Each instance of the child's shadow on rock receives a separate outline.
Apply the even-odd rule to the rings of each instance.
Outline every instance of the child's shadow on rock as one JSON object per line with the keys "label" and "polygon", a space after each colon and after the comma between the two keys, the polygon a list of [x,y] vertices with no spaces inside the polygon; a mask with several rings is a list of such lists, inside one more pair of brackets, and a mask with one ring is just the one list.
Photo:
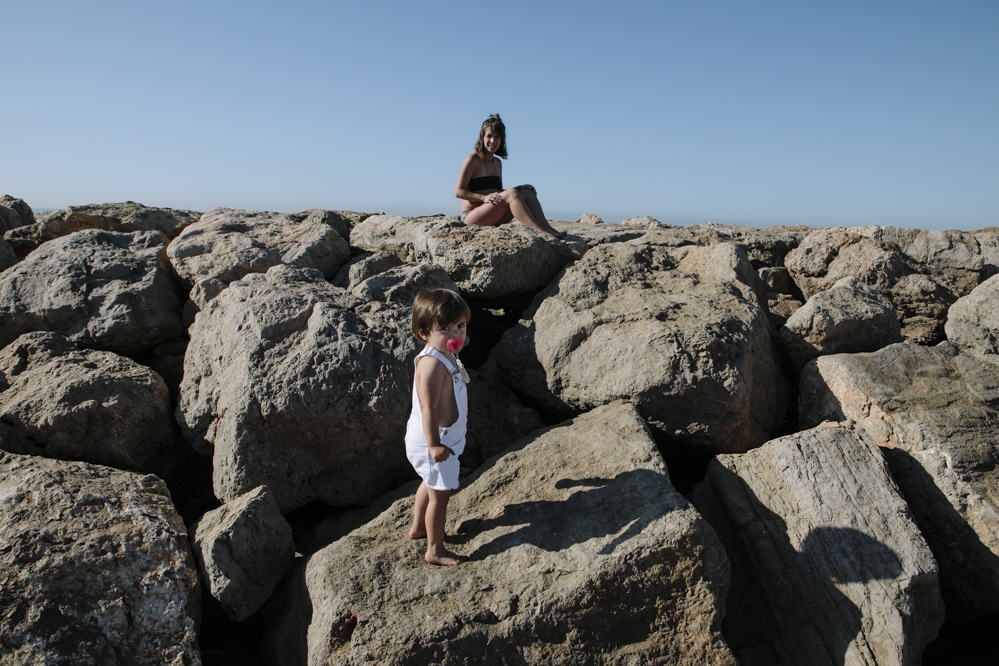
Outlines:
{"label": "child's shadow on rock", "polygon": [[553,485],[561,491],[573,487],[586,487],[561,500],[532,501],[507,505],[502,515],[494,518],[464,520],[449,541],[455,543],[467,543],[492,530],[502,529],[504,533],[480,546],[468,556],[468,560],[480,560],[523,544],[530,544],[549,552],[556,552],[593,539],[618,534],[600,549],[600,554],[610,554],[621,544],[638,535],[652,522],[672,510],[687,504],[672,487],[667,477],[652,470],[639,469],[622,473],[612,478],[561,479]]}

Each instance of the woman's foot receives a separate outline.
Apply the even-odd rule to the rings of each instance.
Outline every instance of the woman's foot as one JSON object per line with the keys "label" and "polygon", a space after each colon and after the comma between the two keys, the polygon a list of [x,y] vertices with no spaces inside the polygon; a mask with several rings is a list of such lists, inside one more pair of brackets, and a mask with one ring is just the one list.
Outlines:
{"label": "woman's foot", "polygon": [[427,535],[425,530],[418,530],[411,528],[408,532],[408,537],[411,539],[421,539],[426,538]]}
{"label": "woman's foot", "polygon": [[459,564],[460,562],[457,555],[446,550],[444,550],[439,554],[434,554],[428,551],[424,557],[425,561],[431,564],[442,566],[451,566]]}

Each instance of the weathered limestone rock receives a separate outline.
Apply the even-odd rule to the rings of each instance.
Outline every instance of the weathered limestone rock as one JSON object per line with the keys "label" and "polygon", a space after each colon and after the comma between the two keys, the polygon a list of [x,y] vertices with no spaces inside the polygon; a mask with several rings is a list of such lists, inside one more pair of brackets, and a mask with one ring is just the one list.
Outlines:
{"label": "weathered limestone rock", "polygon": [[978,243],[983,262],[982,273],[982,281],[996,274],[999,274],[999,228],[995,227],[970,232],[975,238]]}
{"label": "weathered limestone rock", "polygon": [[95,465],[0,452],[0,593],[0,664],[77,664],[173,666],[193,666],[201,663],[196,645],[195,624],[199,616],[197,575],[184,527],[161,480]]}
{"label": "weathered limestone rock", "polygon": [[239,279],[248,273],[263,272],[275,265],[285,264],[301,268],[314,268],[331,279],[350,258],[350,249],[345,240],[316,213],[287,214],[217,208],[202,215],[198,222],[187,227],[170,243],[167,252],[177,275],[190,286],[203,279],[214,278],[226,283]]}
{"label": "weathered limestone rock", "polygon": [[981,284],[968,295],[955,302],[949,310],[945,330],[949,341],[964,353],[974,356],[980,360],[993,364],[999,364],[999,276],[994,276]]}
{"label": "weathered limestone rock", "polygon": [[184,305],[182,311],[182,320],[185,328],[189,329],[194,322],[197,314],[208,302],[214,298],[226,288],[227,284],[215,278],[206,278],[195,283],[190,292],[188,301]]}
{"label": "weathered limestone rock", "polygon": [[78,349],[63,336],[45,331],[23,335],[0,351],[0,448],[16,453],[85,461],[138,472],[150,472],[166,477],[173,475],[178,441],[167,387],[156,373],[133,361],[110,352]]}
{"label": "weathered limestone rock", "polygon": [[783,267],[786,255],[799,245],[801,241],[812,229],[802,226],[776,226],[765,228],[759,228],[740,225],[732,225],[713,223],[701,223],[691,228],[703,231],[713,230],[718,233],[721,241],[742,245],[753,264],[758,267]]}
{"label": "weathered limestone rock", "polygon": [[978,285],[984,276],[984,263],[979,243],[973,234],[956,231],[909,229],[889,226],[848,227],[848,231],[896,245],[909,258],[949,277],[961,294],[967,294]]}
{"label": "weathered limestone rock", "polygon": [[47,243],[22,261],[0,274],[0,346],[5,346],[25,332],[47,330],[63,334],[80,346],[98,348],[125,355],[139,354],[183,334],[177,286],[163,252],[167,239],[159,232],[118,233],[95,230],[85,230]]}
{"label": "weathered limestone rock", "polygon": [[802,374],[799,416],[804,427],[826,420],[853,420],[868,430],[877,445],[883,447],[890,469],[938,561],[949,615],[999,613],[999,468],[999,445],[995,437],[995,425],[999,420],[999,370],[961,352],[946,342],[932,349],[911,344],[895,344],[873,353],[823,356],[808,364]]}
{"label": "weathered limestone rock", "polygon": [[324,224],[334,229],[340,237],[345,240],[349,239],[352,228],[373,214],[341,210],[309,209],[296,214],[295,217],[302,217],[306,223],[316,222]]}
{"label": "weathered limestone rock", "polygon": [[253,614],[270,595],[293,562],[295,555],[295,547],[290,526],[282,516],[273,495],[264,485],[204,515],[197,525],[193,543],[194,554],[198,561],[199,568],[212,596],[218,600],[229,617],[236,621],[243,621]]}
{"label": "weathered limestone rock", "polygon": [[671,486],[665,466],[645,426],[632,407],[621,404],[603,407],[556,428],[540,431],[480,472],[452,497],[448,512],[449,546],[468,560],[454,568],[430,567],[421,560],[425,542],[407,539],[413,500],[400,500],[374,520],[311,557],[305,574],[313,613],[308,635],[309,664],[441,664],[445,666],[497,663],[563,665],[583,663],[735,664],[718,631],[728,584],[728,563],[712,529]]}
{"label": "weathered limestone rock", "polygon": [[647,245],[613,244],[596,247],[564,271],[558,280],[536,297],[523,322],[507,332],[494,351],[502,380],[553,412],[568,415],[618,400],[632,401],[652,426],[668,436],[712,452],[741,452],[762,444],[776,426],[783,422],[787,391],[786,381],[774,358],[766,312],[761,308],[756,289],[763,289],[743,250],[731,244],[674,248]]}
{"label": "weathered limestone rock", "polygon": [[943,328],[948,308],[960,295],[949,279],[941,275],[929,275],[901,253],[895,245],[841,229],[833,228],[813,231],[802,240],[800,246],[789,252],[785,259],[786,265],[806,299],[829,288],[843,277],[852,276],[889,294],[895,307],[904,337],[922,344],[933,344],[943,339]]}
{"label": "weathered limestone rock", "polygon": [[367,279],[386,271],[402,265],[403,261],[396,255],[384,252],[375,252],[371,253],[364,253],[352,259],[342,268],[331,282],[335,286],[343,288],[349,291]]}
{"label": "weathered limestone rock", "polygon": [[12,247],[2,238],[0,238],[0,272],[3,271],[17,263],[18,259]]}
{"label": "weathered limestone rock", "polygon": [[5,229],[0,227],[0,234],[9,229],[36,223],[35,217],[33,212],[29,205],[21,199],[13,197],[9,195],[4,195],[0,200],[0,206],[8,209],[14,212],[18,218],[16,222]]}
{"label": "weathered limestone rock", "polygon": [[781,266],[777,267],[762,267],[757,271],[761,279],[766,286],[768,292],[775,292],[780,294],[793,295],[795,287],[789,272],[786,267]]}
{"label": "weathered limestone rock", "polygon": [[332,505],[364,504],[410,473],[401,444],[411,402],[412,360],[418,350],[410,326],[410,304],[390,306],[376,300],[367,304],[326,282],[318,271],[278,265],[264,274],[252,273],[233,283],[204,305],[191,329],[177,418],[196,450],[213,455],[215,495],[226,502],[259,486],[269,486],[283,512],[318,498]]}
{"label": "weathered limestone rock", "polygon": [[577,221],[578,223],[587,224],[604,224],[604,221],[599,217],[595,215],[591,214],[583,214]]}
{"label": "weathered limestone rock", "polygon": [[732,584],[723,633],[742,664],[918,666],[924,646],[935,639],[944,615],[936,562],[889,473],[877,447],[862,432],[829,424],[772,441],[744,455],[721,455],[711,462],[705,479],[695,490],[692,502],[717,531],[732,561]]}
{"label": "weathered limestone rock", "polygon": [[656,219],[649,216],[639,216],[626,219],[621,222],[622,226],[626,226],[643,229],[650,229],[666,227],[671,227],[672,225],[662,223]]}
{"label": "weathered limestone rock", "polygon": [[827,354],[875,351],[889,344],[901,342],[902,338],[897,316],[891,301],[884,292],[853,277],[846,277],[838,281],[828,290],[814,295],[799,309],[794,312],[780,330],[781,339],[788,354],[799,370],[811,359]]}
{"label": "weathered limestone rock", "polygon": [[419,265],[410,263],[377,274],[366,279],[352,289],[351,293],[366,302],[377,301],[407,305],[411,305],[419,291],[441,288],[457,291],[458,287],[441,267],[433,264],[425,264]]}
{"label": "weathered limestone rock", "polygon": [[40,216],[30,224],[9,233],[9,241],[19,256],[24,257],[43,243],[86,229],[97,229],[119,232],[133,232],[138,231],[161,232],[169,239],[174,237],[186,226],[198,220],[200,213],[192,211],[154,208],[131,202],[124,203],[96,204],[81,206],[71,206],[62,211],[56,211]]}
{"label": "weathered limestone rock", "polygon": [[576,256],[568,245],[542,233],[533,231],[519,224],[511,224],[498,227],[480,227],[462,224],[456,217],[402,218],[395,216],[372,216],[354,228],[351,234],[350,244],[371,252],[379,251],[394,254],[404,261],[437,264],[447,272],[465,294],[485,298],[493,298],[534,291],[547,285],[561,268]]}

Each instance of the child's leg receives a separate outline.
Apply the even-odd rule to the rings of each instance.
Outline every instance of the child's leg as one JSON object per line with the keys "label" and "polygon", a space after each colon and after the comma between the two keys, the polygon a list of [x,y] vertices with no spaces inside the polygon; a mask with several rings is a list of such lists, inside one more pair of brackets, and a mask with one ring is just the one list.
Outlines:
{"label": "child's leg", "polygon": [[426,516],[427,542],[427,550],[424,559],[431,564],[446,565],[455,565],[459,563],[454,554],[446,550],[444,546],[444,541],[447,507],[451,494],[450,490],[439,491],[428,487],[428,503]]}
{"label": "child's leg", "polygon": [[414,508],[414,518],[412,526],[409,531],[408,536],[413,539],[425,538],[427,534],[426,520],[427,514],[427,507],[429,500],[428,489],[425,483],[422,481],[416,492]]}

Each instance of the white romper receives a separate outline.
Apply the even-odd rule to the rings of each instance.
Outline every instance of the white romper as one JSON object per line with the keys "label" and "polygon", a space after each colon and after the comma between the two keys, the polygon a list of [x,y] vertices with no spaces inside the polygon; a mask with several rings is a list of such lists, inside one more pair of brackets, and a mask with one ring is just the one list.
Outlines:
{"label": "white romper", "polygon": [[449,448],[455,453],[442,463],[436,463],[431,456],[423,430],[422,413],[417,392],[415,376],[412,393],[412,411],[408,421],[405,440],[407,457],[417,473],[429,488],[440,491],[457,489],[459,469],[458,457],[464,450],[467,421],[467,386],[458,367],[450,362],[444,355],[436,349],[428,346],[414,360],[414,368],[422,357],[431,356],[443,364],[452,377],[455,397],[458,409],[458,419],[448,427],[439,427],[440,443]]}

